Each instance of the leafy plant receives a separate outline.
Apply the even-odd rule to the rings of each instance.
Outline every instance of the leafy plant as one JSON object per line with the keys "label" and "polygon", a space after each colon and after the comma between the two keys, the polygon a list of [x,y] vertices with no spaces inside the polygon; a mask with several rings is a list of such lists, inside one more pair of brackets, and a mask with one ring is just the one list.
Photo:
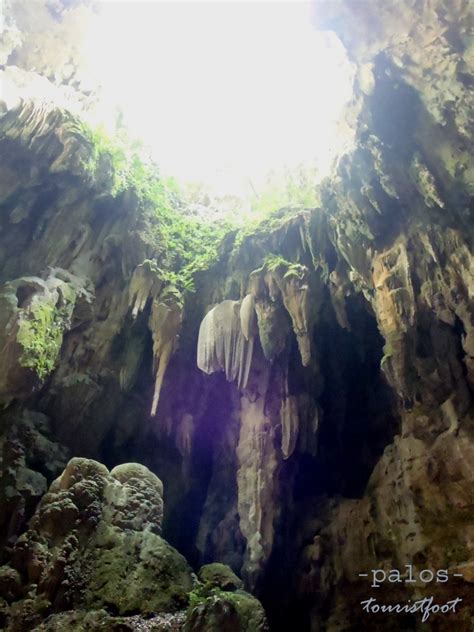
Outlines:
{"label": "leafy plant", "polygon": [[17,339],[23,350],[20,360],[20,365],[34,370],[40,380],[44,380],[54,368],[59,351],[62,343],[64,324],[69,315],[67,310],[57,309],[53,303],[49,302],[36,304],[29,317],[20,321]]}
{"label": "leafy plant", "polygon": [[[218,261],[221,242],[230,231],[237,230],[239,222],[236,216],[207,218],[190,212],[190,200],[201,206],[212,205],[208,191],[200,184],[180,186],[176,179],[161,177],[157,166],[147,152],[143,144],[130,138],[124,128],[120,129],[114,137],[109,136],[102,127],[94,129],[73,116],[69,122],[69,133],[79,134],[89,142],[91,147],[89,160],[84,166],[89,173],[96,174],[106,153],[113,168],[113,185],[111,193],[116,196],[132,188],[138,197],[143,221],[142,239],[154,246],[165,281],[182,292],[194,291],[194,277],[198,271],[207,269]],[[317,175],[313,168],[301,165],[296,169],[270,174],[262,191],[251,200],[252,216],[236,234],[234,249],[238,249],[247,235],[274,230],[302,207],[315,206],[318,202],[315,186]]]}
{"label": "leafy plant", "polygon": [[303,279],[307,271],[306,267],[298,263],[287,261],[281,255],[269,254],[264,260],[262,268],[272,272],[279,272],[283,273],[283,278],[288,279],[292,277],[295,277],[299,279]]}

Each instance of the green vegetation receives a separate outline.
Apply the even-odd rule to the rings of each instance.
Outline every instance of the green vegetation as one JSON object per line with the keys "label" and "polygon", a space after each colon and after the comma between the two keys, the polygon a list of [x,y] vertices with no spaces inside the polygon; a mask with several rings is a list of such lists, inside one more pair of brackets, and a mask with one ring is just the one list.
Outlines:
{"label": "green vegetation", "polygon": [[175,179],[161,177],[157,166],[149,156],[142,143],[132,140],[123,129],[112,138],[102,129],[93,129],[83,122],[71,118],[68,129],[70,133],[78,135],[90,143],[91,149],[89,158],[84,165],[85,171],[93,176],[97,175],[106,155],[112,164],[113,172],[113,185],[110,194],[117,196],[128,190],[134,190],[141,206],[143,222],[142,237],[156,248],[160,265],[163,269],[163,279],[181,291],[192,291],[194,287],[193,277],[196,272],[207,268],[218,260],[218,251],[221,240],[232,227],[228,221],[206,222],[197,216],[190,216],[188,210],[183,202],[181,189]]}
{"label": "green vegetation", "polygon": [[155,244],[160,254],[160,264],[163,269],[163,279],[183,291],[194,291],[194,274],[200,270],[207,269],[218,260],[220,243],[231,228],[229,224],[222,222],[212,224],[204,222],[196,217],[189,217],[165,202],[158,201],[157,196],[147,200],[148,206],[144,213],[145,227],[145,238]]}
{"label": "green vegetation", "polygon": [[262,235],[277,231],[297,217],[303,211],[301,206],[292,207],[288,206],[278,208],[260,216],[257,215],[248,220],[242,228],[237,233],[234,243],[234,251],[236,253],[247,237]]}
{"label": "green vegetation", "polygon": [[220,588],[223,590],[235,590],[243,587],[243,581],[234,573],[230,567],[222,563],[215,562],[202,566],[199,572],[199,579],[206,584]]}
{"label": "green vegetation", "polygon": [[65,309],[57,309],[53,301],[39,303],[32,308],[28,319],[21,319],[17,336],[17,341],[24,348],[20,361],[20,365],[34,370],[40,380],[44,380],[54,368],[61,346],[65,321],[69,315]]}
{"label": "green vegetation", "polygon": [[186,619],[185,630],[191,632],[195,630],[205,630],[209,632],[219,632],[224,629],[239,629],[243,631],[250,632],[267,629],[265,621],[265,614],[261,605],[255,597],[241,590],[230,592],[206,584],[195,589],[189,593],[189,605]]}
{"label": "green vegetation", "polygon": [[283,278],[288,279],[292,277],[295,277],[301,280],[303,279],[307,271],[306,267],[298,263],[291,262],[284,259],[281,255],[269,254],[264,260],[263,267],[267,270],[273,272],[277,271],[283,273]]}
{"label": "green vegetation", "polygon": [[252,215],[262,218],[267,217],[277,209],[292,207],[314,208],[319,205],[319,195],[317,186],[319,175],[315,166],[300,164],[292,169],[286,168],[279,170],[275,170],[269,173],[260,191],[255,193],[251,201]]}
{"label": "green vegetation", "polygon": [[222,593],[221,589],[217,587],[212,587],[207,584],[201,584],[199,585],[189,593],[189,611],[201,604],[208,599],[215,600],[219,599]]}
{"label": "green vegetation", "polygon": [[[68,132],[88,142],[89,152],[83,163],[85,172],[96,178],[107,165],[112,165],[113,181],[110,193],[116,197],[126,191],[134,190],[138,198],[143,222],[140,231],[141,238],[153,246],[158,264],[163,271],[163,279],[181,292],[194,290],[194,279],[196,272],[206,269],[218,261],[220,247],[225,236],[234,230],[236,234],[234,249],[238,249],[246,236],[257,232],[268,232],[280,226],[303,207],[314,207],[318,204],[316,186],[317,174],[314,168],[301,166],[295,169],[270,174],[260,193],[255,193],[250,203],[252,210],[242,227],[242,215],[232,213],[212,215],[212,201],[204,186],[187,184],[180,186],[175,179],[161,177],[157,166],[150,157],[142,144],[131,139],[122,127],[112,138],[102,129],[93,129],[83,122],[69,115]],[[209,217],[193,214],[189,201],[203,208],[209,207]],[[229,197],[226,201],[227,205],[239,205],[239,200]],[[299,275],[300,271],[293,267],[287,273]]]}

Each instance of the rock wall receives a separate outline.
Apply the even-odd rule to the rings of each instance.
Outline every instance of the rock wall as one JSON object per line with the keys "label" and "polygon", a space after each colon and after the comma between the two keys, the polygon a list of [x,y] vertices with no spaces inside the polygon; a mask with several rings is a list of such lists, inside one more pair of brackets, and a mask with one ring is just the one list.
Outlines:
{"label": "rock wall", "polygon": [[[76,573],[76,563],[64,566],[64,547],[88,567],[101,533],[96,523],[90,527],[95,535],[84,550],[71,525],[100,504],[99,518],[119,549],[132,536],[141,552],[147,537],[170,547],[139,518],[146,507],[159,512],[161,497],[142,504],[143,485],[154,475],[142,469],[129,498],[115,466],[132,460],[147,466],[164,482],[163,536],[195,567],[212,562],[227,563],[264,602],[272,629],[301,631],[471,629],[474,550],[473,445],[473,332],[472,193],[473,171],[472,44],[469,39],[470,3],[404,0],[396,5],[342,1],[316,3],[314,16],[320,27],[335,30],[358,69],[348,119],[356,137],[352,151],[340,158],[332,176],[321,187],[321,209],[287,209],[252,232],[226,235],[217,263],[195,275],[196,293],[182,296],[165,280],[166,244],[152,238],[156,227],[134,189],[114,194],[111,154],[96,151],[90,138],[67,111],[25,99],[5,104],[0,120],[0,279],[0,396],[3,408],[1,500],[10,517],[0,520],[8,625],[24,626],[28,608],[34,625],[57,609],[57,626],[74,624],[64,609],[91,610],[91,626],[108,617],[161,614],[154,595],[130,593],[131,605],[107,596],[107,582],[97,588],[89,574],[85,590],[60,588],[64,572]],[[198,590],[197,609],[185,623],[193,629],[222,629],[229,610],[231,629],[264,630],[264,617],[249,596],[218,598]],[[384,604],[411,601],[433,595],[438,602],[461,598],[457,613],[433,615],[426,625],[416,613],[401,616],[363,612],[360,601],[374,597]],[[65,483],[74,459],[56,483],[70,456],[98,459],[115,470],[95,463],[94,499]],[[58,503],[70,509],[60,538],[52,538],[47,516]],[[104,546],[111,564],[121,560],[137,578],[152,572],[140,555],[130,563]],[[182,559],[182,609],[191,600],[192,572]],[[422,581],[421,570],[448,572],[447,582]],[[414,572],[418,581],[388,580],[389,569]],[[377,589],[368,582],[374,569],[384,580]],[[39,558],[33,578],[26,561]],[[135,510],[118,525],[113,516]]]}

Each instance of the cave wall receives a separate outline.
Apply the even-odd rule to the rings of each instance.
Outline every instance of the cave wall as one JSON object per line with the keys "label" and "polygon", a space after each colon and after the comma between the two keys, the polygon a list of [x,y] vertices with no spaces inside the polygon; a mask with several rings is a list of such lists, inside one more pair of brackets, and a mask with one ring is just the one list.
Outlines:
{"label": "cave wall", "polygon": [[[0,524],[6,553],[20,535],[51,480],[61,472],[70,456],[93,457],[111,467],[128,460],[145,464],[164,481],[164,535],[194,566],[219,560],[231,566],[263,600],[273,629],[332,630],[424,629],[419,618],[363,614],[359,601],[374,596],[388,603],[434,595],[442,601],[459,596],[464,602],[457,615],[435,618],[436,629],[471,630],[474,532],[472,391],[474,378],[472,247],[473,117],[471,83],[473,49],[468,36],[470,3],[407,1],[396,4],[317,2],[314,20],[339,35],[357,69],[353,99],[346,116],[355,132],[354,148],[339,159],[333,174],[321,187],[321,208],[282,211],[280,219],[241,237],[227,236],[216,265],[196,275],[196,292],[185,297],[184,306],[167,293],[158,273],[164,247],[150,239],[150,218],[132,190],[117,196],[112,191],[113,164],[104,157],[94,162],[94,149],[63,110],[22,100],[7,105],[0,120],[0,172],[1,378],[3,468],[2,501],[13,517]],[[444,585],[384,583],[376,593],[360,574],[375,569],[404,569],[406,564],[461,574]],[[42,321],[60,334],[46,336],[33,358],[25,357],[21,324]],[[150,415],[157,394],[157,415]]]}

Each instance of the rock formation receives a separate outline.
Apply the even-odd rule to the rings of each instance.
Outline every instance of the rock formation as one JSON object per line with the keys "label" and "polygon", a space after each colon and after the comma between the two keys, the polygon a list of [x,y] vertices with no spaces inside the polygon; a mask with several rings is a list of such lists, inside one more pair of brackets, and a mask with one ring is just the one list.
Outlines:
{"label": "rock formation", "polygon": [[210,310],[203,320],[200,326],[197,349],[197,366],[206,373],[212,373],[218,371],[224,371],[229,382],[235,380],[240,388],[246,387],[252,362],[254,338],[254,308],[252,302],[247,300],[247,295],[243,300],[241,305],[235,301],[224,301]]}
{"label": "rock formation", "polygon": [[[236,630],[264,630],[266,626],[265,615],[257,600],[243,591],[240,580],[224,565],[219,565],[220,575],[205,567],[201,571],[202,585],[197,579],[183,557],[160,537],[163,512],[163,486],[160,480],[144,466],[134,463],[118,465],[110,473],[104,465],[92,460],[73,458],[40,501],[26,531],[16,541],[12,549],[10,565],[0,567],[0,582],[7,602],[13,602],[10,608],[3,607],[2,615],[7,630],[59,629],[63,626],[96,625],[116,629],[128,624],[133,630],[133,622],[129,619],[138,612],[144,617],[157,616],[155,630],[166,629],[165,624],[171,621],[187,630],[211,630],[215,620]],[[234,581],[221,580],[226,573]],[[227,600],[233,605],[226,608]],[[108,616],[107,611],[117,616]]]}
{"label": "rock formation", "polygon": [[[187,261],[169,225],[180,215],[155,212],[166,196],[158,184],[153,193],[121,178],[112,150],[98,141],[77,115],[87,99],[80,79],[66,108],[57,106],[58,97],[82,71],[45,51],[35,65],[23,32],[32,26],[27,3],[7,3],[0,81],[11,87],[0,107],[0,391],[1,409],[0,622],[7,630],[132,629],[166,630],[256,632],[268,629],[262,606],[243,586],[263,602],[272,631],[337,632],[353,630],[471,630],[474,613],[474,449],[473,165],[474,115],[472,88],[473,47],[468,35],[473,10],[468,1],[414,0],[388,3],[316,2],[315,23],[337,33],[356,69],[353,98],[346,115],[354,143],[320,187],[320,209],[289,208],[252,230],[226,233],[207,265],[193,267],[194,293],[180,275]],[[360,603],[372,597],[385,604],[407,603],[432,596],[437,604],[462,598],[455,613],[432,612],[427,624],[418,613],[365,612]],[[79,7],[44,2],[42,19],[67,38]],[[57,103],[35,101],[25,87],[47,81]],[[442,569],[448,580],[434,579]]]}

